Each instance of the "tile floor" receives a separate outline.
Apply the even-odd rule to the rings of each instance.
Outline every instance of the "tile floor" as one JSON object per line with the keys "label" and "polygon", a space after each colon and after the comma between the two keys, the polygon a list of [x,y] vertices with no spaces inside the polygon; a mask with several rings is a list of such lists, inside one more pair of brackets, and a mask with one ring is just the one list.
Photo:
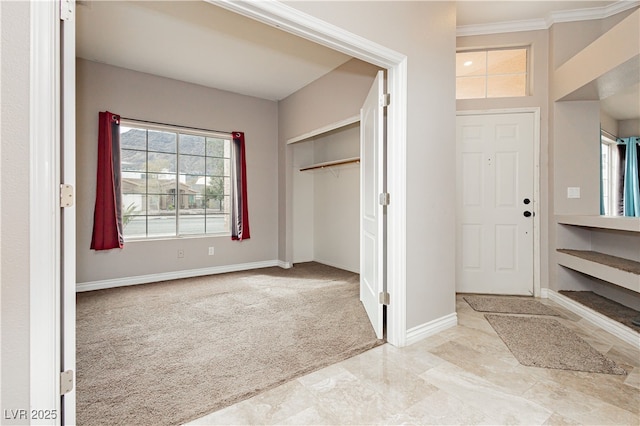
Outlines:
{"label": "tile floor", "polygon": [[640,425],[640,350],[586,322],[578,316],[546,299],[541,301],[562,313],[560,321],[629,372],[628,376],[622,376],[547,369],[521,366],[481,314],[474,310],[458,295],[457,308],[459,325],[405,348],[397,348],[387,344],[295,380],[192,422],[193,425],[250,424],[334,425],[343,424],[512,424],[541,425],[589,424],[600,425]]}

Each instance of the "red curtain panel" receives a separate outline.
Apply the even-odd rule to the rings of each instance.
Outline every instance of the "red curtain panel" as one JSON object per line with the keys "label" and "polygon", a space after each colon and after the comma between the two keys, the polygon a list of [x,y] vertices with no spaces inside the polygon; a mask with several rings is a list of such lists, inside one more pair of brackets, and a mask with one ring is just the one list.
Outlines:
{"label": "red curtain panel", "polygon": [[250,238],[250,233],[248,211],[246,170],[245,137],[243,132],[238,132],[234,131],[232,134],[232,172],[234,189],[232,193],[231,212],[231,229],[232,239],[241,241]]}

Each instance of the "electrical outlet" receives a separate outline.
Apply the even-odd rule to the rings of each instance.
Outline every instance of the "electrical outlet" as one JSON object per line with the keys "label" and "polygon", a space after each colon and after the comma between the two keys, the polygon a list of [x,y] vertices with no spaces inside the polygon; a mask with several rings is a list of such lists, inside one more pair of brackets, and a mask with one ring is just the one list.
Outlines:
{"label": "electrical outlet", "polygon": [[182,249],[178,249],[177,256],[179,258],[184,258],[184,250]]}
{"label": "electrical outlet", "polygon": [[208,255],[214,255],[214,247],[212,246],[208,248]]}

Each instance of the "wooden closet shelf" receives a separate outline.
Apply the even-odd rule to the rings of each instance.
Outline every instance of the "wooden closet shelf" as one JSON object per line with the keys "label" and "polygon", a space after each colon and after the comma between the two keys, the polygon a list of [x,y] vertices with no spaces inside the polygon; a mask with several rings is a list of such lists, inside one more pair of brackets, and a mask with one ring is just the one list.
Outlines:
{"label": "wooden closet shelf", "polygon": [[558,255],[558,263],[561,265],[600,279],[640,293],[640,262],[614,256],[594,251],[566,249],[557,249]]}
{"label": "wooden closet shelf", "polygon": [[355,163],[360,163],[360,157],[355,157],[351,158],[333,161],[320,163],[315,164],[300,168],[300,171],[305,171],[330,167]]}

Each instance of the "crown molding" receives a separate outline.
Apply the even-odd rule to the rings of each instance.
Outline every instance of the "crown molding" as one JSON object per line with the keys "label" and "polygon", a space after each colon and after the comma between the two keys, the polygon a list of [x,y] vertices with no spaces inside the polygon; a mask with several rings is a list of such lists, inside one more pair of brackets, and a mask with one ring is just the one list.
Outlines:
{"label": "crown molding", "polygon": [[610,5],[596,8],[592,8],[571,10],[552,12],[545,18],[527,20],[500,22],[496,23],[472,25],[457,26],[457,36],[471,36],[515,32],[542,30],[548,29],[554,24],[558,23],[602,19],[607,18],[614,15],[640,6],[640,0],[621,0]]}

